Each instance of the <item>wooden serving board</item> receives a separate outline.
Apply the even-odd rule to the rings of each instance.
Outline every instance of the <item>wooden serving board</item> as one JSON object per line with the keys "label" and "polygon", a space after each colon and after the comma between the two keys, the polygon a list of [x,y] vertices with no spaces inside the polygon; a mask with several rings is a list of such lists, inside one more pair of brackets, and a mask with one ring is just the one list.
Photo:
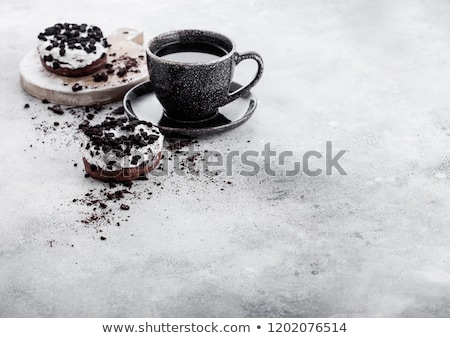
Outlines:
{"label": "wooden serving board", "polygon": [[[73,78],[56,75],[46,70],[41,63],[37,50],[30,51],[22,60],[20,64],[20,82],[25,91],[41,100],[45,99],[56,104],[79,106],[87,106],[99,103],[107,103],[121,100],[126,92],[134,86],[148,80],[148,76],[145,53],[143,45],[143,32],[134,29],[122,28],[106,38],[111,46],[108,51],[107,60],[114,72],[108,75],[107,81],[94,82],[94,74],[88,76]],[[106,67],[95,74],[106,73]],[[124,70],[128,65],[128,71]]]}

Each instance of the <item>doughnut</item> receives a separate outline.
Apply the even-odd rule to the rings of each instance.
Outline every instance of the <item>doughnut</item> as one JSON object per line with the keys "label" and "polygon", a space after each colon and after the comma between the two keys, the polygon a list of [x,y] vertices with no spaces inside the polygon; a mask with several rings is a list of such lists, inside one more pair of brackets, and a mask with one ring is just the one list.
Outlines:
{"label": "doughnut", "polygon": [[53,26],[47,28],[38,35],[38,44],[37,48],[41,62],[45,69],[55,74],[70,77],[79,77],[92,74],[103,68],[107,60],[107,53],[109,45],[100,28],[91,25],[83,24],[58,23]]}
{"label": "doughnut", "polygon": [[148,173],[158,165],[161,155],[163,136],[157,127],[153,126],[150,122],[135,119],[107,117],[103,122],[97,125],[90,126],[85,124],[79,125],[82,132],[82,142],[81,146],[82,158],[86,172],[93,178],[104,181],[117,181],[121,182],[134,180]]}

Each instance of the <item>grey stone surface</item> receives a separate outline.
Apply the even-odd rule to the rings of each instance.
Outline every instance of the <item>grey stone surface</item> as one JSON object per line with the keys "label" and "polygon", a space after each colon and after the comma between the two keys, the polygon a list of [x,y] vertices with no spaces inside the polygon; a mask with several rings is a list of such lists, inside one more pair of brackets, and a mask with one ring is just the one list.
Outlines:
{"label": "grey stone surface", "polygon": [[[65,5],[53,0],[40,3],[19,0],[0,3],[2,43],[0,113],[0,207],[0,317],[254,317],[305,316],[332,317],[446,317],[450,315],[450,198],[450,20],[450,4],[445,1],[233,1],[79,1]],[[37,44],[36,33],[59,21],[95,23],[107,32],[126,26],[143,29],[147,41],[162,32],[183,28],[200,28],[221,32],[235,40],[238,51],[255,50],[263,56],[266,71],[254,91],[260,102],[254,116],[241,127],[221,135],[199,139],[196,148],[229,154],[232,150],[261,152],[268,141],[276,152],[292,150],[299,161],[308,149],[325,153],[325,141],[332,141],[334,151],[347,150],[340,162],[347,174],[320,175],[270,176],[263,172],[247,178],[238,172],[246,166],[236,158],[229,177],[223,174],[216,177],[172,174],[137,182],[125,199],[131,208],[125,215],[111,202],[110,222],[120,220],[121,226],[100,223],[86,225],[80,222],[93,209],[82,203],[71,203],[90,191],[97,196],[106,185],[83,177],[76,130],[64,124],[80,119],[67,113],[57,117],[45,105],[23,92],[18,81],[18,65],[22,57]],[[238,83],[252,75],[241,63],[236,72]],[[286,167],[273,158],[272,168],[282,172]],[[311,161],[314,166],[324,168],[324,158]],[[61,123],[57,129],[52,127],[54,121]],[[262,155],[255,158],[262,165]]]}

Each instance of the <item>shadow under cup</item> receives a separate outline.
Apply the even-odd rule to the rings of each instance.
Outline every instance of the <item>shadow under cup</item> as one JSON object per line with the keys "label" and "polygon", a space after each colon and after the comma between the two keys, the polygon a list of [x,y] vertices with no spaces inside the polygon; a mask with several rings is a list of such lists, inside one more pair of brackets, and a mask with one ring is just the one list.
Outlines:
{"label": "shadow under cup", "polygon": [[[223,106],[247,93],[259,80],[263,71],[263,60],[256,52],[248,52],[241,54],[236,52],[234,43],[227,37],[218,33],[199,30],[181,30],[162,34],[152,39],[147,46],[147,59],[150,82],[153,86],[157,97],[164,108],[166,117],[174,120],[188,122],[197,122],[214,118],[218,113],[218,108]],[[258,65],[258,70],[253,80],[247,85],[229,94],[229,92],[235,66],[244,59],[254,59]]]}

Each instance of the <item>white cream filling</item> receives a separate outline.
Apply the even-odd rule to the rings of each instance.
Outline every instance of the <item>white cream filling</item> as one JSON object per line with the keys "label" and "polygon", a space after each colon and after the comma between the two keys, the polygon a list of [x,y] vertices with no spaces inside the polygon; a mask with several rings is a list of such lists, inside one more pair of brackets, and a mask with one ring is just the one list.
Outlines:
{"label": "white cream filling", "polygon": [[[140,166],[149,164],[152,165],[155,158],[162,150],[163,140],[163,136],[156,127],[149,128],[147,125],[139,124],[135,127],[135,131],[121,130],[119,126],[114,129],[107,129],[103,130],[103,133],[114,133],[114,137],[134,135],[140,133],[140,129],[142,129],[150,135],[159,135],[158,139],[151,144],[141,147],[132,146],[131,151],[131,155],[120,157],[116,156],[113,150],[105,152],[101,149],[95,149],[88,136],[83,133],[82,144],[82,156],[87,160],[89,164],[94,165],[104,170],[111,171],[115,171],[128,168],[135,168]],[[136,164],[131,164],[134,155],[139,155],[140,157]],[[90,143],[90,149],[86,149],[86,143]],[[126,144],[122,144],[122,150],[126,150]],[[113,160],[115,164],[110,164],[111,168],[108,168],[108,163],[112,162]]]}
{"label": "white cream filling", "polygon": [[[61,68],[74,69],[83,68],[91,64],[100,59],[102,55],[107,53],[108,48],[103,46],[103,39],[99,42],[95,42],[96,50],[88,54],[84,49],[70,49],[66,47],[64,56],[60,56],[60,47],[55,47],[50,50],[45,49],[49,46],[52,46],[52,41],[55,40],[55,35],[45,36],[48,41],[39,40],[37,48],[42,59],[45,56],[51,55],[54,60],[58,60]],[[80,32],[80,37],[88,37],[88,26],[85,32]],[[52,67],[54,61],[45,61],[46,65]],[[75,46],[81,46],[81,43],[76,43]],[[60,32],[64,33],[65,29]]]}

